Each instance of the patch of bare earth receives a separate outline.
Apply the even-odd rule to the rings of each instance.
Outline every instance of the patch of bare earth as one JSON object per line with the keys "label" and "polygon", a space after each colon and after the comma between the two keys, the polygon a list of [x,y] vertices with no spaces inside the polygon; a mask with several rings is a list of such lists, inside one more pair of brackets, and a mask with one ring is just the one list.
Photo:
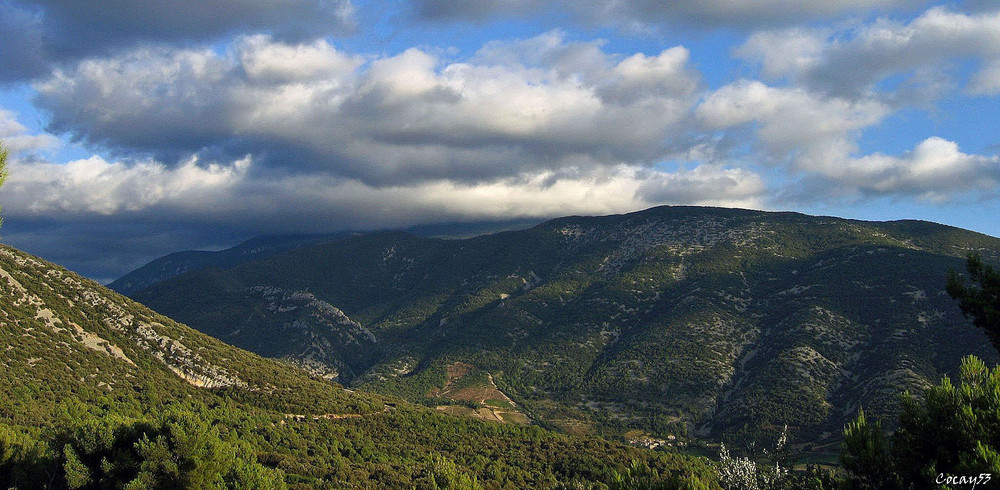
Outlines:
{"label": "patch of bare earth", "polygon": [[480,405],[476,408],[457,405],[442,405],[435,408],[446,413],[469,416],[498,422],[525,425],[530,424],[530,418],[517,409],[517,404],[497,387],[491,374],[487,374],[487,383],[479,386],[457,387],[458,381],[475,370],[474,366],[459,361],[454,363],[446,368],[447,381],[443,389],[434,389],[429,395],[435,397],[448,399],[454,401],[471,402]]}

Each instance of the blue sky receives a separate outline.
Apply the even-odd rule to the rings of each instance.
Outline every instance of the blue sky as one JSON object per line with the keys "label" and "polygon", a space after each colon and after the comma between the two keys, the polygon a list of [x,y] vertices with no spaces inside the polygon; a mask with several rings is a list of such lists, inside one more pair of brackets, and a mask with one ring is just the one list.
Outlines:
{"label": "blue sky", "polygon": [[8,181],[0,191],[4,223],[1,240],[104,282],[155,258],[182,249],[225,247],[259,234],[333,232],[444,223],[628,212],[662,204],[719,205],[869,219],[925,219],[1000,236],[1000,133],[994,128],[1000,104],[1000,7],[993,1],[892,0],[635,2],[498,0],[386,2],[339,0],[203,0],[137,5],[130,1],[0,0],[0,139],[12,150]]}

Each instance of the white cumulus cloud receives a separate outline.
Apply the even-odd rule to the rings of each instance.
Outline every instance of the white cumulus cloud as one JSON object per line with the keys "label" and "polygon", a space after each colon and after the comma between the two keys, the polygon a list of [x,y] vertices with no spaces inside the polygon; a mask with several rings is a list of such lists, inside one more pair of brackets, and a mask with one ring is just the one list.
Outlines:
{"label": "white cumulus cloud", "polygon": [[955,78],[955,66],[967,60],[976,60],[978,67],[966,89],[979,94],[997,94],[1000,89],[997,66],[1000,61],[1000,10],[995,9],[974,13],[959,12],[943,7],[933,7],[909,22],[884,18],[870,24],[844,30],[793,28],[752,34],[736,53],[747,58],[760,60],[767,76],[791,78],[815,90],[822,90],[845,96],[863,95],[878,89],[877,84],[893,76],[905,76],[917,85],[915,92],[923,92],[922,97],[938,96],[936,83],[928,84],[926,80],[939,80],[943,77]]}
{"label": "white cumulus cloud", "polygon": [[669,154],[700,92],[699,76],[689,65],[689,52],[676,46],[653,56],[639,54],[623,57],[590,48],[584,58],[572,43],[562,43],[559,33],[549,33],[536,40],[490,45],[493,55],[514,46],[536,45],[536,50],[525,55],[538,63],[500,63],[483,53],[467,62],[445,62],[430,52],[415,47],[389,57],[364,58],[343,53],[322,40],[293,45],[258,36],[244,39],[226,53],[203,49],[140,48],[118,56],[86,60],[35,85],[39,104],[53,112],[51,127],[88,143],[166,158],[207,151],[227,154],[231,160],[248,153],[265,156],[268,166],[315,169],[377,185],[427,179],[479,181],[515,176],[528,169],[651,164]]}
{"label": "white cumulus cloud", "polygon": [[709,128],[722,129],[735,127],[752,123],[756,125],[756,133],[769,155],[779,163],[788,162],[797,170],[822,172],[830,166],[839,164],[856,150],[855,140],[860,130],[875,124],[890,113],[890,108],[875,99],[855,100],[815,94],[798,87],[772,87],[758,81],[741,80],[723,87],[709,95],[697,110],[698,119]]}
{"label": "white cumulus cloud", "polygon": [[193,159],[173,168],[151,161],[135,163],[109,162],[98,156],[63,163],[13,160],[9,166],[10,176],[4,187],[5,212],[15,217],[45,216],[66,218],[75,215],[87,214],[108,215],[143,211],[154,207],[168,207],[177,210],[185,209],[194,214],[205,213],[205,207],[220,204],[219,198],[233,189],[234,185],[244,178],[250,164],[249,160],[241,160],[228,165],[213,164],[201,165]]}
{"label": "white cumulus cloud", "polygon": [[0,108],[0,140],[9,151],[16,152],[30,152],[48,149],[55,147],[60,141],[56,138],[47,134],[30,135],[27,128],[17,120],[17,113]]}
{"label": "white cumulus cloud", "polygon": [[830,178],[859,189],[864,193],[882,196],[912,195],[922,200],[934,202],[945,202],[953,199],[958,195],[979,191],[995,196],[1000,183],[1000,157],[972,155],[961,152],[957,143],[933,136],[921,142],[912,151],[900,156],[891,156],[878,153],[848,160],[843,166],[829,168],[825,174]]}

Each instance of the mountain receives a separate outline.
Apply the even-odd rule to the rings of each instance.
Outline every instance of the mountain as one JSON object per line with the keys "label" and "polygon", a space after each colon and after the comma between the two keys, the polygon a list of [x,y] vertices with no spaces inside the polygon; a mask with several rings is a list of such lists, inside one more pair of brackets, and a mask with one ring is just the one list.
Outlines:
{"label": "mountain", "polygon": [[273,235],[256,237],[231,248],[219,251],[197,251],[193,250],[176,252],[152,261],[108,284],[110,289],[125,295],[133,294],[157,283],[182,273],[208,266],[225,269],[254,260],[258,260],[302,247],[325,241],[333,241],[350,235],[347,233],[330,235]]}
{"label": "mountain", "polygon": [[[76,274],[9,247],[0,245],[0,337],[4,351],[0,366],[0,484],[5,488],[330,488],[549,487],[610,482],[636,464],[663,484],[703,482],[717,489],[713,468],[703,459],[625,446],[594,438],[570,437],[531,427],[491,423],[447,415],[399,400],[347,389],[323,379],[310,377],[298,368],[235,348],[176,322]],[[254,299],[303,306],[312,300],[259,289]],[[364,330],[323,306],[311,305],[312,311],[343,320],[344,331]]]}
{"label": "mountain", "polygon": [[999,239],[959,229],[920,221],[868,222],[798,214],[697,207],[660,207],[626,215],[559,218],[528,229],[458,240],[431,239],[398,232],[370,233],[288,252],[225,270],[208,268],[179,275],[133,295],[137,300],[223,340],[265,355],[288,359],[341,382],[455,412],[465,411],[479,416],[527,420],[572,433],[600,433],[634,437],[771,441],[786,424],[799,450],[835,451],[845,423],[862,407],[871,416],[895,421],[899,392],[920,392],[943,375],[955,375],[961,356],[972,353],[994,365],[1000,356],[943,291],[948,271],[964,269],[964,256],[974,251],[995,262],[1000,250]]}
{"label": "mountain", "polygon": [[[228,269],[244,263],[263,259],[299,248],[325,242],[329,242],[359,234],[355,232],[342,232],[333,234],[299,235],[268,235],[256,237],[233,247],[219,251],[206,251],[192,250],[176,252],[154,260],[143,266],[126,274],[107,285],[110,289],[125,295],[132,295],[157,283],[183,273],[206,267]],[[445,238],[464,238],[488,233],[527,228],[538,223],[533,220],[509,220],[501,221],[423,225],[410,228],[406,231],[419,236]]]}

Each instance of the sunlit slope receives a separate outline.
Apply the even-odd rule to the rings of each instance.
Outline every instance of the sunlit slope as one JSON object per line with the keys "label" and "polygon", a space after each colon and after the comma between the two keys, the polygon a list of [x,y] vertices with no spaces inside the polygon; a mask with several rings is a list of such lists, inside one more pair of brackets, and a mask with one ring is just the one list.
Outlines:
{"label": "sunlit slope", "polygon": [[2,415],[17,422],[39,422],[38,417],[47,417],[60,398],[71,394],[87,404],[106,398],[132,398],[141,403],[154,403],[169,397],[208,397],[210,392],[200,387],[241,394],[240,398],[268,407],[299,411],[308,410],[345,413],[362,413],[380,410],[383,404],[376,398],[350,394],[340,388],[309,378],[295,368],[243,351],[175,322],[74,273],[8,247],[0,245],[0,322],[5,352],[3,363],[5,383],[0,384],[0,396],[17,403],[18,409]]}

